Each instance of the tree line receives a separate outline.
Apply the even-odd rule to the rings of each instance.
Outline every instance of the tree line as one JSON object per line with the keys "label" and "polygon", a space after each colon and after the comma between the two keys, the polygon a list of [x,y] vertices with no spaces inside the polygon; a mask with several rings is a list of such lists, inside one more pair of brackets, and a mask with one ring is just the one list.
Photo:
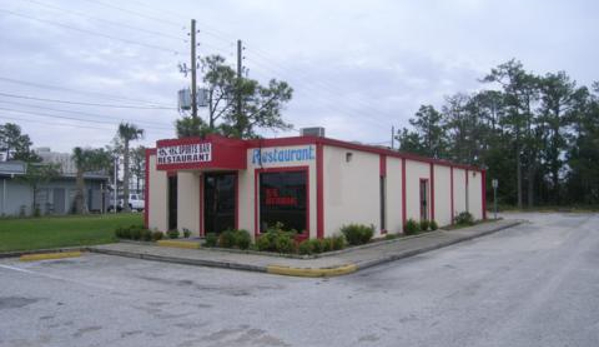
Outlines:
{"label": "tree line", "polygon": [[431,105],[422,105],[410,121],[410,127],[400,129],[396,136],[402,150],[436,158],[449,160],[488,168],[487,193],[492,194],[490,182],[493,177],[499,180],[498,196],[501,203],[515,205],[520,208],[546,205],[599,204],[599,82],[593,83],[591,87],[580,86],[564,71],[539,75],[526,70],[521,62],[513,59],[492,69],[479,81],[488,88],[471,94],[459,93],[447,97],[440,110]]}

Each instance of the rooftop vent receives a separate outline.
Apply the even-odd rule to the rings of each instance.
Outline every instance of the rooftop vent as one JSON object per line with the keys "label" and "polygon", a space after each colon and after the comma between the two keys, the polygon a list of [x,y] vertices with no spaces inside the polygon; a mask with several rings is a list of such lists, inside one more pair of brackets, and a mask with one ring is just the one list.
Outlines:
{"label": "rooftop vent", "polygon": [[300,132],[301,136],[308,136],[325,137],[325,128],[323,127],[307,127],[309,128],[304,128],[300,129]]}

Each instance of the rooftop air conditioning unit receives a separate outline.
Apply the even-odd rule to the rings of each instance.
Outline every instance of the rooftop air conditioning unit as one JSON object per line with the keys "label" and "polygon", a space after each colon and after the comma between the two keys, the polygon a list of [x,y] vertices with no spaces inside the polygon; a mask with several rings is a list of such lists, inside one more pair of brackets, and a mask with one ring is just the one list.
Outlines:
{"label": "rooftop air conditioning unit", "polygon": [[308,128],[304,128],[300,129],[300,132],[301,136],[308,136],[325,137],[325,128],[323,127],[310,127]]}

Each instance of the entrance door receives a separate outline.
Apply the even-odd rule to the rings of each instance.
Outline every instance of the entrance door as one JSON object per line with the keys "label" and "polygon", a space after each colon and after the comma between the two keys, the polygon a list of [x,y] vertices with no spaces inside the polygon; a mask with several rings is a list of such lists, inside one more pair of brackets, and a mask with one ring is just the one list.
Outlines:
{"label": "entrance door", "polygon": [[169,230],[177,229],[177,176],[169,176],[168,179],[168,185],[169,189],[168,196],[168,212],[169,210],[168,226]]}
{"label": "entrance door", "polygon": [[219,233],[228,229],[233,229],[237,226],[235,224],[236,204],[236,185],[237,173],[206,173],[204,176],[204,227],[205,233]]}
{"label": "entrance door", "polygon": [[421,220],[428,220],[428,208],[429,210],[428,203],[428,180],[426,179],[421,179],[420,182],[420,216]]}
{"label": "entrance door", "polygon": [[61,215],[66,213],[65,198],[65,189],[63,188],[54,188],[53,193],[53,199],[54,213],[59,214]]}

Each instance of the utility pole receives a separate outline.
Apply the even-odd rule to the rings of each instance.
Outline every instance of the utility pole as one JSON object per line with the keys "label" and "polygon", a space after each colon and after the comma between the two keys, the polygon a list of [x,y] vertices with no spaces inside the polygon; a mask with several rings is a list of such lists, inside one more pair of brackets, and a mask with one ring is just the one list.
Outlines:
{"label": "utility pole", "polygon": [[[242,73],[242,58],[243,60],[242,53],[242,41],[238,39],[237,44],[237,73],[238,83],[241,83]],[[238,116],[241,116],[242,112],[242,95],[241,90],[237,90],[237,110]],[[241,87],[239,84],[238,88]]]}
{"label": "utility pole", "polygon": [[391,149],[394,149],[394,138],[395,128],[396,127],[392,126],[391,131]]}
{"label": "utility pole", "polygon": [[194,120],[198,117],[197,112],[198,107],[197,106],[197,82],[196,78],[197,74],[196,47],[196,20],[192,18],[191,23],[191,34],[190,32],[191,40],[191,91],[192,117]]}

